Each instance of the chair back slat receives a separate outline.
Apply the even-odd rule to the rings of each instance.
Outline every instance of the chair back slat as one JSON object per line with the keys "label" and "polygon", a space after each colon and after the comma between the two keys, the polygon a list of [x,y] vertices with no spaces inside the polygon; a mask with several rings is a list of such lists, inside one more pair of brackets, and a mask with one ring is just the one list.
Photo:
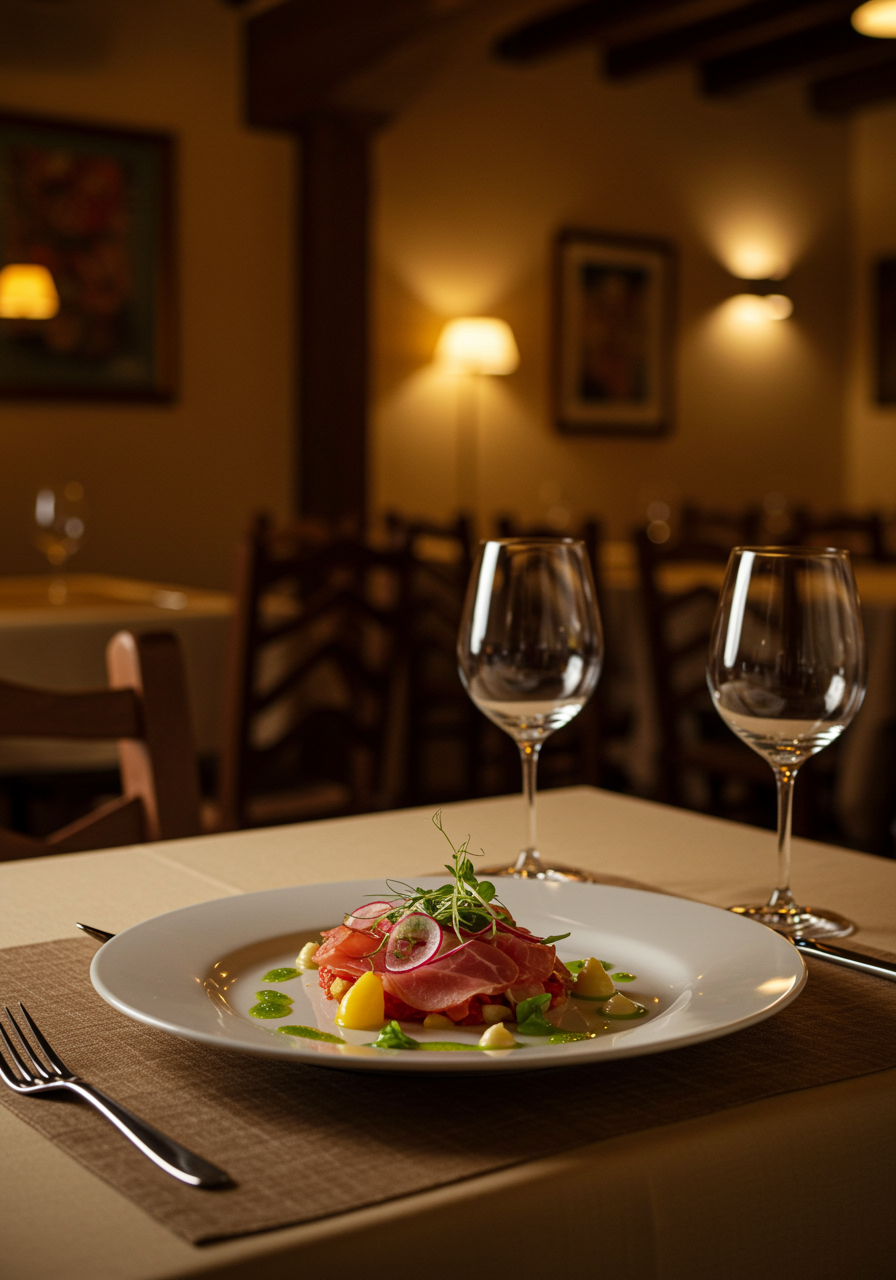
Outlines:
{"label": "chair back slat", "polygon": [[133,634],[125,630],[111,638],[106,652],[111,689],[72,693],[41,690],[0,682],[0,736],[117,740],[123,795],[39,841],[14,832],[0,831],[0,860],[104,848],[153,840],[185,837],[201,834],[199,786],[183,660],[177,638],[168,633]]}

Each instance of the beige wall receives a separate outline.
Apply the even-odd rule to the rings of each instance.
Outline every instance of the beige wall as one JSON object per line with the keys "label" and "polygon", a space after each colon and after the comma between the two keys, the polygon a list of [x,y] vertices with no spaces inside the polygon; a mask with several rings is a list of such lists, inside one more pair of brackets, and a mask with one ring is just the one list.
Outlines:
{"label": "beige wall", "polygon": [[[374,504],[445,517],[456,507],[456,387],[428,363],[445,316],[495,313],[511,323],[519,341],[522,365],[511,377],[483,380],[480,408],[480,513],[508,510],[541,521],[551,507],[567,508],[572,523],[584,512],[601,512],[617,534],[628,529],[651,500],[690,497],[730,507],[775,491],[824,506],[839,501],[842,489],[843,340],[848,231],[847,126],[810,117],[798,87],[785,83],[720,103],[698,98],[688,73],[673,73],[621,88],[600,83],[589,51],[523,69],[498,65],[487,58],[488,30],[479,28],[415,103],[380,137],[378,152],[379,214],[376,232],[378,340],[374,420]],[[563,224],[671,238],[681,254],[676,430],[666,441],[558,437],[548,417],[549,240]],[[722,264],[755,242],[792,269],[793,319],[748,335],[730,328],[723,304],[734,288]]]}
{"label": "beige wall", "polygon": [[871,289],[873,264],[880,256],[896,256],[896,107],[890,106],[859,115],[854,123],[852,158],[852,188],[854,203],[854,250],[852,268],[855,285],[847,425],[847,454],[848,500],[857,506],[896,510],[896,406],[880,407],[874,403],[873,364],[874,358],[871,325],[873,302]]}
{"label": "beige wall", "polygon": [[252,510],[264,506],[286,513],[292,486],[292,143],[241,127],[238,50],[239,17],[216,0],[74,0],[65,6],[22,6],[9,0],[0,6],[0,108],[173,131],[179,146],[178,212],[181,320],[181,393],[173,405],[0,403],[0,573],[40,572],[41,561],[30,543],[33,493],[44,477],[78,478],[85,486],[90,507],[87,541],[71,567],[215,586],[230,581],[233,544]]}

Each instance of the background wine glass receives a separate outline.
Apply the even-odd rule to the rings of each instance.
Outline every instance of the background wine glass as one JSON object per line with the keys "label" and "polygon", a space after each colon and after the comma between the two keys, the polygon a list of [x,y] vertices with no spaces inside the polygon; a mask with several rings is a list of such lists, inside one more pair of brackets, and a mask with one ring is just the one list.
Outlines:
{"label": "background wine glass", "polygon": [[518,538],[483,542],[471,574],[458,641],[458,656],[461,679],[474,704],[516,741],[520,752],[529,824],[529,842],[513,866],[493,873],[538,878],[591,879],[587,872],[543,863],[537,850],[536,789],[538,756],[546,738],[577,715],[597,686],[603,657],[603,639],[592,576],[583,542],[562,538]]}
{"label": "background wine glass", "polygon": [[36,545],[46,558],[52,570],[58,571],[47,592],[51,603],[63,604],[67,598],[67,585],[63,573],[68,561],[79,551],[85,532],[85,498],[83,485],[74,479],[61,484],[48,484],[40,487],[36,495],[34,516],[36,525],[34,540]]}
{"label": "background wine glass", "polygon": [[797,905],[789,888],[793,783],[801,764],[840,736],[861,705],[865,686],[865,652],[857,593],[848,552],[834,549],[736,548],[731,554],[715,620],[708,669],[708,681],[718,712],[729,727],[769,763],[776,779],[778,795],[778,883],[767,904],[731,908],[784,933],[812,938],[847,936],[855,926],[837,912]]}

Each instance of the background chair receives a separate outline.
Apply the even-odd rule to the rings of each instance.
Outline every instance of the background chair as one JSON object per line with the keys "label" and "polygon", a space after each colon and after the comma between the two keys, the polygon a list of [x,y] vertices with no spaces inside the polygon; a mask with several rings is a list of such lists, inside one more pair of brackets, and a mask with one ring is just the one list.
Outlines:
{"label": "background chair", "polygon": [[0,735],[13,738],[118,739],[123,794],[40,841],[7,829],[0,830],[0,860],[106,848],[151,840],[191,837],[201,832],[197,767],[189,716],[186,683],[180,648],[175,637],[167,633],[134,634],[120,631],[109,643],[106,656],[111,689],[74,693],[45,691],[0,681]]}
{"label": "background chair", "polygon": [[832,546],[846,549],[856,558],[883,561],[891,559],[886,547],[885,528],[882,516],[877,513],[860,514],[845,512],[836,512],[825,515],[814,514],[801,506],[794,511],[794,527],[792,540],[794,544],[810,546]]}
{"label": "background chair", "polygon": [[732,734],[715,711],[706,683],[706,666],[711,630],[729,550],[718,542],[677,541],[656,545],[639,528],[635,535],[653,684],[652,696],[659,736],[657,759],[657,798],[665,802],[763,825],[775,825],[775,789],[770,766]]}
{"label": "background chair", "polygon": [[299,524],[276,530],[266,518],[258,518],[238,551],[236,608],[232,627],[222,750],[219,827],[235,829],[392,807],[400,790],[400,728],[407,697],[407,550],[375,549],[356,537]]}
{"label": "background chair", "polygon": [[473,536],[469,520],[462,516],[448,525],[405,519],[393,513],[386,517],[391,547],[405,556],[407,690],[403,732],[403,763],[400,802],[406,805],[425,805],[469,798],[478,794],[477,766],[481,718],[465,692],[458,673],[456,645],[463,604],[473,562]]}

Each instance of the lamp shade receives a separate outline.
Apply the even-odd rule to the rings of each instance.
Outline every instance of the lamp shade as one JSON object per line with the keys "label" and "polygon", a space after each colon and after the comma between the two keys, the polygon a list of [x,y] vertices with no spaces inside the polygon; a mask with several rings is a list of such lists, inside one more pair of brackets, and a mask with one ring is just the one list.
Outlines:
{"label": "lamp shade", "polygon": [[436,347],[436,359],[462,372],[496,375],[505,375],[514,371],[519,365],[519,353],[513,333],[509,325],[500,319],[483,317],[468,317],[450,320],[443,328]]}
{"label": "lamp shade", "polygon": [[39,320],[52,318],[59,311],[59,297],[51,274],[46,267],[36,264],[9,264],[0,271],[0,317],[6,318]]}
{"label": "lamp shade", "polygon": [[896,38],[896,0],[869,0],[856,8],[851,17],[852,26],[862,35],[879,38]]}

